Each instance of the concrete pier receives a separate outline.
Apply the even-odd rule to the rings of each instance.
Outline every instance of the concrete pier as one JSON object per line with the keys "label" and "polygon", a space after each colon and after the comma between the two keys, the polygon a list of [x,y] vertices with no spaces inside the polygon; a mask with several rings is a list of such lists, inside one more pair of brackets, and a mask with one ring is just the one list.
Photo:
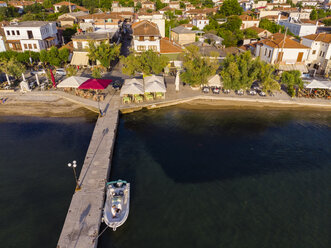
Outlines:
{"label": "concrete pier", "polygon": [[105,194],[105,185],[110,171],[112,154],[117,130],[120,100],[118,95],[109,95],[101,105],[105,112],[103,117],[99,117],[96,124],[80,175],[79,178],[80,190],[74,193],[65,221],[57,246],[59,248],[86,248],[97,247],[98,240],[95,239],[98,234],[101,220]]}

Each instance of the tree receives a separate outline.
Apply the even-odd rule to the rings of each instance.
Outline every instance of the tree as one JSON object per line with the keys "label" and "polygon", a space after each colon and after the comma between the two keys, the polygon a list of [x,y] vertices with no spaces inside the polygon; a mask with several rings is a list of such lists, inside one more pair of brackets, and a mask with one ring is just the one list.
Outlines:
{"label": "tree", "polygon": [[64,5],[59,8],[59,13],[63,14],[68,13],[69,13],[69,7]]}
{"label": "tree", "polygon": [[237,15],[241,15],[243,11],[243,10],[240,5],[238,1],[236,0],[225,0],[220,8],[219,12],[224,15],[226,16]]}
{"label": "tree", "polygon": [[316,9],[313,9],[310,14],[310,20],[317,20],[317,18],[318,18]]}
{"label": "tree", "polygon": [[40,53],[40,57],[39,58],[41,62],[45,65],[48,61],[47,51],[45,50],[41,50]]}
{"label": "tree", "polygon": [[199,47],[191,45],[186,48],[187,50],[183,57],[183,63],[184,71],[181,75],[182,80],[192,86],[197,86],[203,84],[207,84],[208,77],[215,74],[219,66],[217,58],[207,58],[203,57],[199,52]]}
{"label": "tree", "polygon": [[61,62],[61,60],[59,56],[59,51],[57,47],[54,46],[53,45],[47,53],[47,60],[50,65],[55,66],[60,66]]}
{"label": "tree", "polygon": [[258,64],[259,66],[259,60],[254,60],[252,57],[250,52],[246,52],[238,55],[228,55],[223,62],[222,65],[221,75],[223,79],[224,83],[224,88],[229,89],[237,90],[250,88],[252,84],[258,77],[259,69]]}
{"label": "tree", "polygon": [[68,66],[66,69],[66,76],[69,77],[77,75],[77,70],[75,66]]}
{"label": "tree", "polygon": [[258,38],[258,34],[255,30],[248,28],[244,30],[243,33],[245,37],[246,38],[250,38],[248,39],[253,38]]}
{"label": "tree", "polygon": [[262,88],[266,91],[280,90],[280,85],[275,79],[275,77],[274,72],[276,68],[272,65],[259,60],[259,58],[256,59],[260,61],[257,61],[257,63],[259,68],[258,79],[261,83]]}
{"label": "tree", "polygon": [[88,44],[88,48],[86,49],[88,53],[88,56],[92,63],[92,65],[96,62],[97,58],[96,54],[97,48],[95,42],[91,41]]}
{"label": "tree", "polygon": [[301,90],[303,87],[303,82],[301,78],[301,74],[300,71],[294,70],[292,71],[285,71],[282,73],[281,82],[283,84],[287,87],[287,91],[290,96],[293,97],[295,96],[295,87],[299,87]]}
{"label": "tree", "polygon": [[156,0],[155,4],[156,8],[156,10],[159,10],[167,6],[167,4],[163,3],[159,0]]}
{"label": "tree", "polygon": [[240,28],[242,24],[242,20],[237,16],[231,16],[227,18],[227,22],[221,25],[221,27],[222,27],[233,32],[240,29]]}
{"label": "tree", "polygon": [[68,49],[66,48],[63,48],[59,49],[59,57],[61,61],[61,63],[62,63],[66,64],[68,61],[68,60],[70,53]]}
{"label": "tree", "polygon": [[233,32],[224,28],[220,28],[222,29],[219,29],[217,34],[223,38],[222,44],[227,47],[237,46],[239,41],[243,39],[243,33],[241,30],[237,30]]}
{"label": "tree", "polygon": [[[121,44],[118,45],[106,43],[107,42],[101,42],[99,46],[95,46],[94,42],[91,42],[94,44],[89,44],[89,48],[89,54],[88,55],[91,60],[94,61],[98,60],[101,64],[103,67],[108,69],[110,66],[111,62],[118,58],[120,54]],[[90,53],[91,52],[93,52],[93,54]]]}
{"label": "tree", "polygon": [[24,7],[24,12],[28,13],[28,12],[30,13],[37,14],[41,12],[44,8],[43,5],[42,5],[38,3],[33,3],[35,4],[29,5]]}
{"label": "tree", "polygon": [[101,71],[99,67],[94,67],[92,70],[92,77],[97,79],[101,78]]}
{"label": "tree", "polygon": [[123,65],[122,72],[127,75],[134,75],[138,72],[142,73],[146,75],[154,74],[158,74],[162,72],[164,68],[168,63],[168,58],[164,56],[161,56],[155,52],[151,50],[149,50],[141,53],[140,54],[132,53],[129,56],[121,58],[121,62]]}
{"label": "tree", "polygon": [[4,60],[0,61],[0,69],[4,74],[5,72],[8,84],[11,84],[9,79],[9,75],[16,77],[14,78],[19,78],[25,71],[26,69],[24,65],[25,64],[20,63],[16,58],[13,57],[8,60],[2,59]]}
{"label": "tree", "polygon": [[43,3],[43,7],[46,8],[52,8],[52,1],[50,0],[44,0]]}

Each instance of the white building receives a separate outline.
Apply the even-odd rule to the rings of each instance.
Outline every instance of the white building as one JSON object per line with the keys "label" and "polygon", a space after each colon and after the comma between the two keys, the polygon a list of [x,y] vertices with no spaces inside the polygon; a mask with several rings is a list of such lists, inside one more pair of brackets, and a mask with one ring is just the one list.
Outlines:
{"label": "white building", "polygon": [[301,37],[304,36],[311,34],[315,34],[317,29],[318,23],[318,21],[316,21],[316,24],[306,23],[302,23],[300,20],[292,18],[291,19],[284,21],[286,20],[280,20],[278,24],[288,28],[293,34]]}
{"label": "white building", "polygon": [[25,21],[27,22],[14,23],[8,26],[3,27],[6,37],[6,42],[9,48],[13,50],[19,51],[23,51],[29,50],[37,52],[41,50],[46,49],[59,44],[58,34],[55,22],[33,21]]}
{"label": "white building", "polygon": [[302,37],[302,44],[306,46],[311,48],[310,53],[309,51],[307,62],[310,67],[316,69],[318,73],[322,73],[329,74],[329,72],[331,68],[330,62],[331,54],[331,45],[330,47],[331,39],[331,34],[321,33],[317,34],[313,34],[306,36]]}
{"label": "white building", "polygon": [[238,17],[242,20],[242,24],[240,28],[240,29],[244,29],[252,27],[258,27],[259,25],[260,20],[259,22],[259,20],[253,17],[246,15],[242,15]]}
{"label": "white building", "polygon": [[193,25],[197,27],[201,30],[203,30],[203,28],[207,25],[209,25],[209,19],[205,17],[199,16],[195,18],[193,18],[192,23]]}
{"label": "white building", "polygon": [[134,50],[140,52],[146,51],[148,50],[152,50],[156,52],[160,52],[160,43],[161,35],[159,30],[157,24],[153,23],[149,21],[144,20],[135,23],[132,25],[133,37],[133,42]]}
{"label": "white building", "polygon": [[165,19],[163,15],[162,14],[154,13],[148,14],[150,13],[143,13],[145,14],[140,14],[138,17],[138,21],[142,21],[144,20],[149,21],[153,23],[157,24],[159,30],[161,35],[161,37],[165,37]]}
{"label": "white building", "polygon": [[0,7],[7,7],[7,3],[3,1],[0,1]]}
{"label": "white building", "polygon": [[291,39],[290,40],[287,36],[284,40],[284,35],[280,35],[275,38],[273,37],[262,40],[256,44],[255,55],[260,57],[264,61],[271,64],[277,64],[277,63],[285,65],[290,65],[301,64],[303,65],[307,61],[310,48]]}

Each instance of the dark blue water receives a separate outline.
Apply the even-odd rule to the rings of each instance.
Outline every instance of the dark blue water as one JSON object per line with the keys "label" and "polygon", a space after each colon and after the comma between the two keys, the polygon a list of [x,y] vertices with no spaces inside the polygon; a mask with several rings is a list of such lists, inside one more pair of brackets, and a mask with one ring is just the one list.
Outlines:
{"label": "dark blue water", "polygon": [[194,110],[182,108],[171,108],[159,110],[134,113],[122,116],[119,126],[110,179],[124,179],[131,182],[131,205],[129,217],[126,223],[115,232],[108,230],[99,238],[99,247],[129,248],[136,247],[152,248],[185,247],[270,248],[274,247],[327,248],[331,246],[331,112],[260,110]]}
{"label": "dark blue water", "polygon": [[46,118],[12,117],[0,117],[0,247],[7,248],[13,247],[36,248],[56,247],[57,242],[62,228],[75,186],[73,171],[67,167],[67,163],[77,159],[79,169],[84,159],[95,124],[95,118]]}

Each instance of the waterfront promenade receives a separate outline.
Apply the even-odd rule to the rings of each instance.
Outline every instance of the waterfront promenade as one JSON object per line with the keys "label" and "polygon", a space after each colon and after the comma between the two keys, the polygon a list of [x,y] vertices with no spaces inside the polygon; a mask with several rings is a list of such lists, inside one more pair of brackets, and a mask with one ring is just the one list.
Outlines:
{"label": "waterfront promenade", "polygon": [[65,221],[58,243],[57,248],[86,248],[97,247],[97,237],[101,221],[103,207],[105,194],[105,187],[110,171],[112,154],[115,140],[118,121],[119,105],[120,100],[118,95],[109,94],[101,106],[104,111],[104,116],[98,118],[92,137],[85,159],[79,178],[79,183],[82,189],[75,192],[72,199]]}

